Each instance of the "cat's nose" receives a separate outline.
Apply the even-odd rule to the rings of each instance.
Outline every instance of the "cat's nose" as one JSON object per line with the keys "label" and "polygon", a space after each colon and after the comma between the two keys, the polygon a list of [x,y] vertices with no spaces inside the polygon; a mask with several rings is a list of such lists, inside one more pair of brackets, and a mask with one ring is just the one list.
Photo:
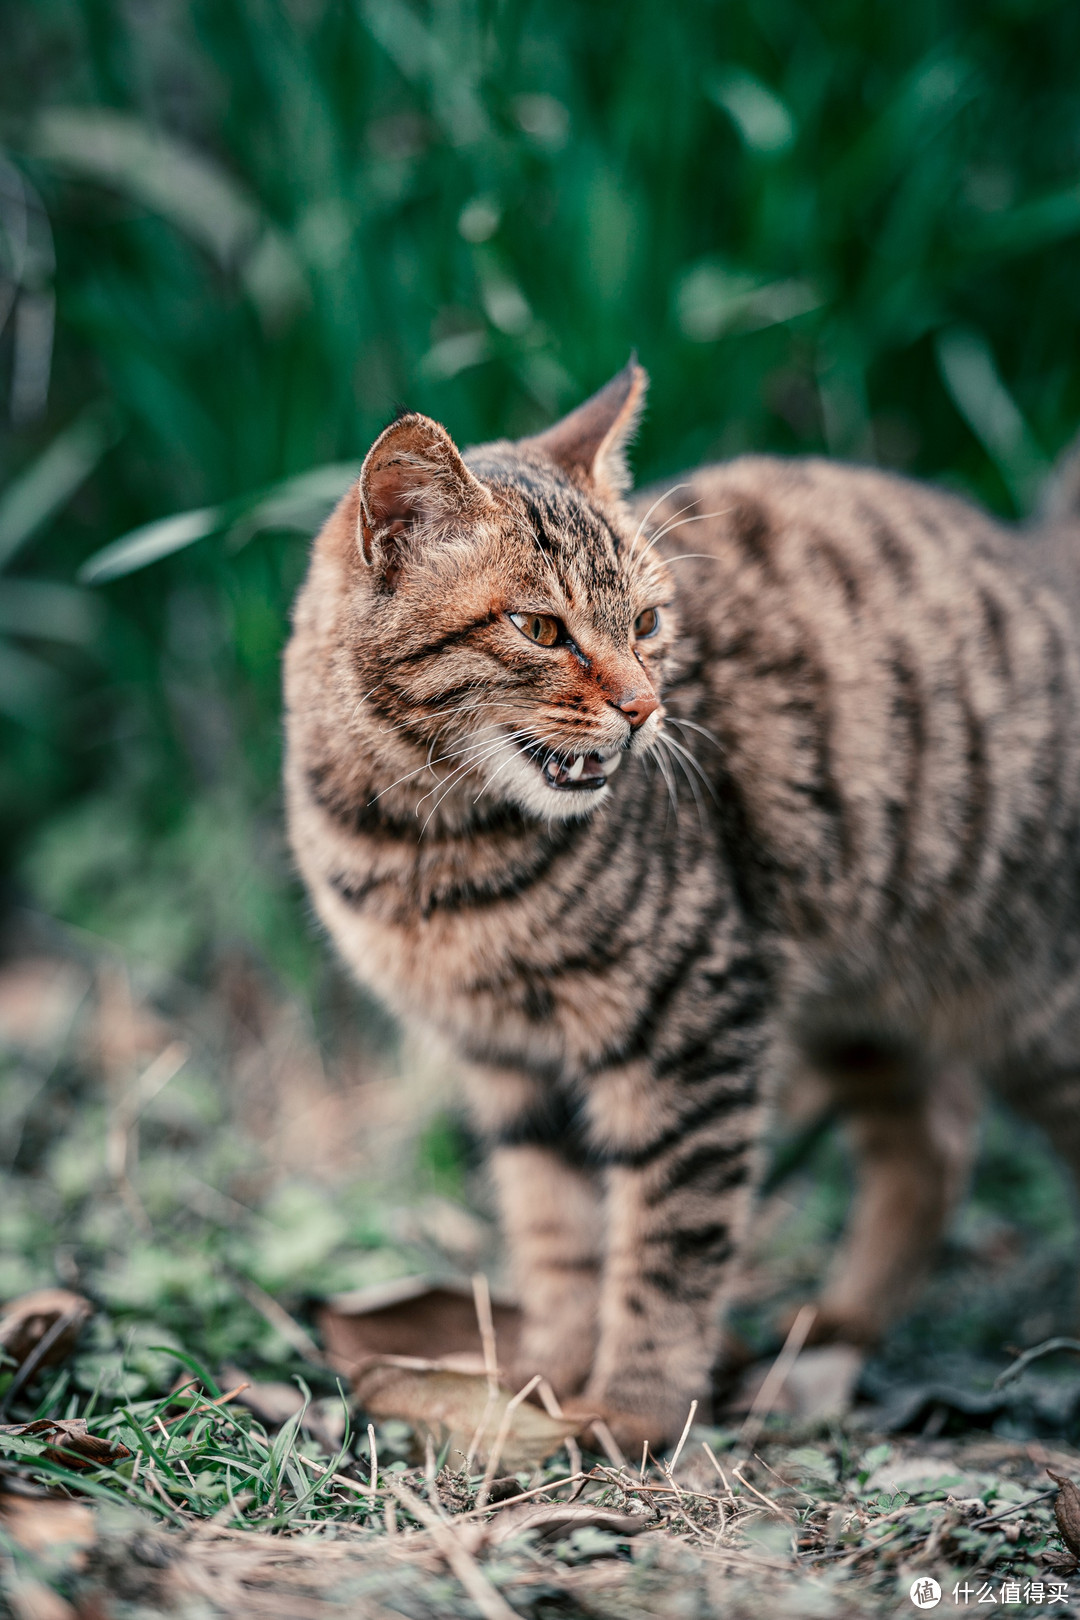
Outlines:
{"label": "cat's nose", "polygon": [[614,700],[615,707],[628,719],[633,729],[639,728],[649,716],[658,709],[660,701],[655,692],[650,686],[639,691],[623,694]]}

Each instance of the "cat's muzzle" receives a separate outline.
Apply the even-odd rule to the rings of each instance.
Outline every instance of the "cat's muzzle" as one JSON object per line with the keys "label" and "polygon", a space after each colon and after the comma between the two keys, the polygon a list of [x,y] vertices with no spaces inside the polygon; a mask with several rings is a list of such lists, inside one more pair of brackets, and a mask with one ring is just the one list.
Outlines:
{"label": "cat's muzzle", "polygon": [[618,749],[563,755],[555,753],[546,744],[534,743],[520,749],[537,767],[546,786],[561,792],[589,793],[601,790],[622,763],[625,751]]}

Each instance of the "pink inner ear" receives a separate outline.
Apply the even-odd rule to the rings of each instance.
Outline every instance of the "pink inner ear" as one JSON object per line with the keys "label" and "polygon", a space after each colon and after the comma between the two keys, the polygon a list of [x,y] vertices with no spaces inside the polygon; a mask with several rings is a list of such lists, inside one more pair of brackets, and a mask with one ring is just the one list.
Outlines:
{"label": "pink inner ear", "polygon": [[393,533],[403,532],[407,520],[416,514],[416,492],[408,488],[405,481],[410,470],[400,464],[392,464],[384,468],[375,470],[369,474],[366,491],[367,503],[372,519],[380,528],[388,522],[394,524]]}

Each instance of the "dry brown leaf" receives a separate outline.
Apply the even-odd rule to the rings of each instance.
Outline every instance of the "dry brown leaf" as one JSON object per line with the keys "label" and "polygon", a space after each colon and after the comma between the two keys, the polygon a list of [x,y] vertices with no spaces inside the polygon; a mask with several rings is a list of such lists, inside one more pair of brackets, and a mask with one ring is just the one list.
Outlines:
{"label": "dry brown leaf", "polygon": [[59,1288],[47,1288],[33,1291],[10,1302],[0,1314],[0,1348],[21,1367],[51,1334],[55,1336],[37,1357],[36,1365],[44,1367],[61,1363],[73,1350],[83,1327],[94,1311],[90,1302],[74,1292]]}
{"label": "dry brown leaf", "polygon": [[1048,1468],[1047,1473],[1060,1487],[1054,1501],[1054,1512],[1059,1531],[1065,1544],[1074,1555],[1080,1556],[1080,1491],[1072,1480]]}
{"label": "dry brown leaf", "polygon": [[304,1396],[296,1384],[273,1381],[246,1380],[239,1368],[227,1364],[220,1373],[226,1384],[245,1384],[233,1397],[230,1404],[242,1407],[253,1414],[268,1430],[278,1429],[301,1409],[304,1403]]}
{"label": "dry brown leaf", "polygon": [[69,1547],[80,1556],[96,1541],[95,1516],[89,1506],[64,1497],[30,1496],[5,1494],[0,1497],[0,1527],[25,1551],[38,1554],[49,1553],[60,1547]]}
{"label": "dry brown leaf", "polygon": [[[238,1385],[229,1402],[247,1409],[270,1431],[278,1429],[304,1407],[304,1396],[296,1384],[282,1381],[261,1381],[247,1378],[238,1367],[228,1364],[222,1368],[221,1376],[228,1385]],[[312,1435],[327,1452],[335,1452],[344,1440],[346,1416],[341,1400],[335,1397],[309,1402],[301,1421],[303,1428]]]}
{"label": "dry brown leaf", "polygon": [[[406,1278],[384,1285],[331,1298],[315,1315],[319,1333],[330,1362],[344,1372],[352,1373],[369,1357],[390,1355],[411,1356],[433,1361],[452,1358],[460,1371],[482,1371],[483,1353],[472,1288],[449,1283],[431,1284],[424,1278]],[[511,1366],[516,1358],[520,1334],[520,1311],[506,1302],[492,1302],[492,1312],[500,1365]]]}
{"label": "dry brown leaf", "polygon": [[121,1442],[90,1434],[84,1418],[62,1419],[40,1419],[28,1424],[0,1426],[0,1432],[10,1434],[16,1437],[39,1436],[48,1440],[43,1454],[46,1459],[78,1471],[119,1463],[133,1455]]}
{"label": "dry brown leaf", "polygon": [[[481,1374],[464,1373],[437,1363],[406,1357],[386,1357],[370,1362],[354,1379],[354,1389],[367,1414],[378,1419],[400,1419],[412,1425],[421,1444],[429,1434],[437,1450],[450,1443],[450,1466],[459,1466],[480,1430],[474,1455],[482,1465],[495,1441],[512,1393],[502,1388],[490,1402],[488,1380]],[[584,1426],[588,1419],[553,1416],[525,1401],[512,1412],[509,1428],[501,1449],[501,1461],[510,1472],[533,1467],[547,1459]]]}
{"label": "dry brown leaf", "polygon": [[56,1048],[64,1039],[89,985],[87,975],[74,964],[55,958],[30,958],[9,963],[0,973],[0,1044],[41,1052]]}
{"label": "dry brown leaf", "polygon": [[517,1535],[533,1533],[543,1540],[562,1540],[577,1529],[592,1528],[623,1536],[632,1536],[647,1528],[655,1519],[651,1513],[623,1514],[588,1503],[524,1504],[500,1514],[488,1528],[487,1543],[497,1545]]}
{"label": "dry brown leaf", "polygon": [[30,1577],[16,1577],[7,1585],[6,1594],[14,1620],[77,1620],[77,1611],[57,1592],[42,1582]]}

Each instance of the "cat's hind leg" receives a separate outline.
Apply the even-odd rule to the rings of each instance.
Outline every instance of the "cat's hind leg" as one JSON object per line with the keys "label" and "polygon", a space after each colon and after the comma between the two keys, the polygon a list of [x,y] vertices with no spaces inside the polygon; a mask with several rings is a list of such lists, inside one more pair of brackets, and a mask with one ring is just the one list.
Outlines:
{"label": "cat's hind leg", "polygon": [[979,1099],[971,1068],[959,1060],[935,1063],[858,1043],[836,1049],[823,1071],[829,1091],[846,1123],[855,1161],[856,1190],[845,1235],[822,1292],[811,1338],[873,1345],[909,1305],[930,1267],[948,1216],[966,1191],[974,1155]]}
{"label": "cat's hind leg", "polygon": [[[1076,1193],[1080,1196],[1080,1058],[1080,1008],[1070,1008],[1067,1015],[1055,1017],[1048,1027],[1014,1046],[1008,1054],[988,1071],[988,1083],[1006,1105],[1041,1129],[1055,1153],[1069,1171]],[[1045,1011],[1035,1005],[1030,1021],[1037,1026]]]}

